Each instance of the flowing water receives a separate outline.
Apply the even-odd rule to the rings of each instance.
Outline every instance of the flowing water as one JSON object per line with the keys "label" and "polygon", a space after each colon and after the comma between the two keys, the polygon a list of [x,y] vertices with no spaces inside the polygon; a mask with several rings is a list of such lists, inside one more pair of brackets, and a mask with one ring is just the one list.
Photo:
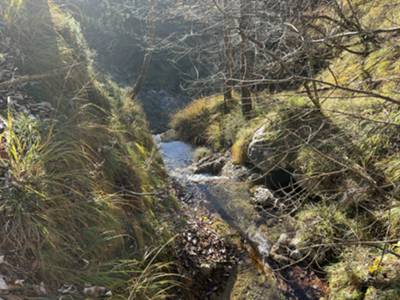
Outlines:
{"label": "flowing water", "polygon": [[194,148],[184,142],[174,141],[173,142],[159,143],[161,152],[168,172],[173,178],[177,179],[180,183],[190,187],[200,189],[205,197],[209,202],[212,208],[216,210],[227,223],[252,239],[255,244],[257,244],[258,250],[262,255],[267,256],[270,248],[267,239],[264,235],[258,228],[256,221],[259,217],[253,206],[249,201],[250,196],[246,184],[231,180],[227,177],[223,176],[215,176],[204,174],[193,174],[192,161]]}
{"label": "flowing water", "polygon": [[[176,180],[190,192],[195,190],[197,193],[201,193],[200,199],[205,199],[207,207],[212,211],[217,212],[226,223],[233,229],[238,232],[250,247],[249,254],[253,260],[259,271],[263,272],[270,276],[274,276],[267,262],[271,246],[268,241],[267,236],[259,222],[260,216],[249,201],[250,197],[246,183],[236,181],[227,177],[221,176],[213,176],[205,174],[199,175],[193,174],[193,147],[181,141],[161,142],[160,138],[156,137],[166,168],[170,176]],[[308,296],[294,284],[287,288],[292,290],[293,295],[285,299],[316,299]]]}

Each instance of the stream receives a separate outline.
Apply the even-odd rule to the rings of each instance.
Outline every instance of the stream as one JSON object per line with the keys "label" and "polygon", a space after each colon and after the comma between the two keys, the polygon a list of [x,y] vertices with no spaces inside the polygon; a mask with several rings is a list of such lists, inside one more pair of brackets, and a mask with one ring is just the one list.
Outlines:
{"label": "stream", "polygon": [[193,163],[193,157],[194,149],[192,146],[180,141],[162,142],[159,136],[156,136],[156,141],[158,145],[169,175],[181,185],[184,187],[188,194],[202,195],[199,197],[194,197],[194,199],[201,199],[208,210],[219,215],[222,220],[232,229],[240,235],[247,251],[248,256],[252,262],[252,267],[255,273],[262,273],[267,277],[273,278],[275,284],[282,292],[279,296],[275,294],[264,297],[265,291],[258,292],[262,296],[253,299],[294,299],[307,300],[320,299],[316,295],[307,288],[305,290],[303,286],[290,278],[291,273],[289,269],[283,273],[277,274],[273,271],[270,265],[269,255],[271,248],[267,236],[265,225],[260,220],[260,216],[251,203],[248,185],[244,182],[240,182],[232,179],[226,176],[213,176],[206,174],[194,174]]}
{"label": "stream", "polygon": [[189,188],[189,190],[196,189],[200,190],[204,197],[207,201],[210,209],[216,210],[221,217],[231,226],[240,232],[257,245],[257,251],[263,256],[268,256],[270,248],[268,241],[256,223],[258,215],[253,206],[248,200],[250,197],[247,184],[231,180],[226,176],[214,176],[206,174],[193,174],[193,169],[192,167],[194,150],[192,146],[180,141],[173,141],[171,142],[159,142],[160,150],[164,160],[165,165],[170,176],[177,180],[181,184]]}

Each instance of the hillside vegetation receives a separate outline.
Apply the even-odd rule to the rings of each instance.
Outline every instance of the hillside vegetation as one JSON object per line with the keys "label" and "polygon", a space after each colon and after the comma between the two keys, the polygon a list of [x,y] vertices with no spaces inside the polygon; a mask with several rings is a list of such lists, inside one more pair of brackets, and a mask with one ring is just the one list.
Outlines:
{"label": "hillside vegetation", "polygon": [[[176,130],[179,137],[194,144],[207,146],[218,152],[230,150],[233,163],[245,166],[267,178],[276,170],[283,170],[291,174],[295,193],[279,193],[281,204],[278,208],[264,207],[273,226],[270,230],[270,238],[276,242],[282,233],[286,233],[301,255],[298,260],[326,275],[330,290],[328,299],[400,299],[400,246],[398,242],[400,231],[400,148],[400,115],[398,94],[400,62],[399,32],[392,32],[379,36],[369,51],[363,55],[340,50],[314,78],[343,88],[332,87],[325,85],[319,86],[320,109],[313,104],[304,88],[273,93],[261,92],[253,93],[254,115],[250,121],[242,116],[237,92],[226,108],[222,94],[197,100],[174,116],[171,126]],[[400,14],[398,6],[390,1],[361,1],[352,1],[357,10],[360,22],[367,28],[389,28],[395,26]],[[360,45],[355,42],[352,50],[356,51]],[[352,44],[355,38],[349,38],[348,44]],[[360,94],[357,90],[367,91]]]}
{"label": "hillside vegetation", "polygon": [[170,233],[166,226],[162,227],[160,214],[172,206],[173,200],[166,195],[161,205],[158,196],[165,186],[165,173],[140,107],[128,98],[118,86],[94,71],[90,55],[78,23],[51,1],[40,0],[2,1],[0,5],[2,22],[0,26],[1,100],[1,116],[3,132],[1,136],[0,224],[1,232],[0,271],[2,287],[16,297],[51,297],[62,285],[74,285],[80,289],[86,287],[86,296],[108,293],[104,287],[112,289],[114,299],[161,299],[173,285],[173,277],[167,274],[170,259],[163,260],[160,247],[168,241]]}

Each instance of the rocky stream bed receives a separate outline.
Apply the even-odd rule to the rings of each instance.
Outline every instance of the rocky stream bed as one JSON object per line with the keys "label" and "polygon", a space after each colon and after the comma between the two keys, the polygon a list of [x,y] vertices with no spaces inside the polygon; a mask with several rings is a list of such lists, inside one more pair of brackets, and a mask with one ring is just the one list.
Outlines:
{"label": "rocky stream bed", "polygon": [[[296,263],[296,251],[286,233],[282,233],[278,242],[271,245],[268,238],[268,219],[256,209],[260,201],[267,201],[279,206],[279,200],[266,187],[258,186],[251,195],[246,180],[255,176],[251,171],[233,166],[230,162],[228,154],[224,156],[218,155],[209,156],[196,163],[193,162],[193,148],[188,144],[178,141],[162,142],[159,136],[156,138],[175,191],[182,204],[186,224],[178,237],[178,254],[183,266],[182,272],[190,279],[191,299],[322,299],[326,291],[326,284],[312,272]],[[188,299],[186,294],[182,299]]]}

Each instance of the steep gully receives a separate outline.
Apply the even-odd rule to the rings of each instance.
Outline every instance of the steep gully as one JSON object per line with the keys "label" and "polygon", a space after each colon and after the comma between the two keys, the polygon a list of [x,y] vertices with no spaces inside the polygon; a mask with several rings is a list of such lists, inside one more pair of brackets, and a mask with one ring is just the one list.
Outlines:
{"label": "steep gully", "polygon": [[[165,165],[170,177],[183,186],[188,196],[191,194],[202,195],[201,198],[207,210],[218,214],[227,225],[241,237],[242,245],[256,270],[262,273],[268,278],[272,278],[280,292],[279,298],[288,299],[311,300],[320,298],[326,292],[325,287],[319,279],[297,266],[291,266],[277,272],[272,269],[278,265],[268,256],[271,246],[260,222],[260,218],[253,206],[248,200],[250,197],[246,183],[235,180],[226,176],[213,176],[206,174],[194,174],[192,164],[193,148],[189,145],[180,141],[162,142],[159,135],[155,137],[164,160]],[[273,296],[265,298],[258,299],[269,299]]]}

